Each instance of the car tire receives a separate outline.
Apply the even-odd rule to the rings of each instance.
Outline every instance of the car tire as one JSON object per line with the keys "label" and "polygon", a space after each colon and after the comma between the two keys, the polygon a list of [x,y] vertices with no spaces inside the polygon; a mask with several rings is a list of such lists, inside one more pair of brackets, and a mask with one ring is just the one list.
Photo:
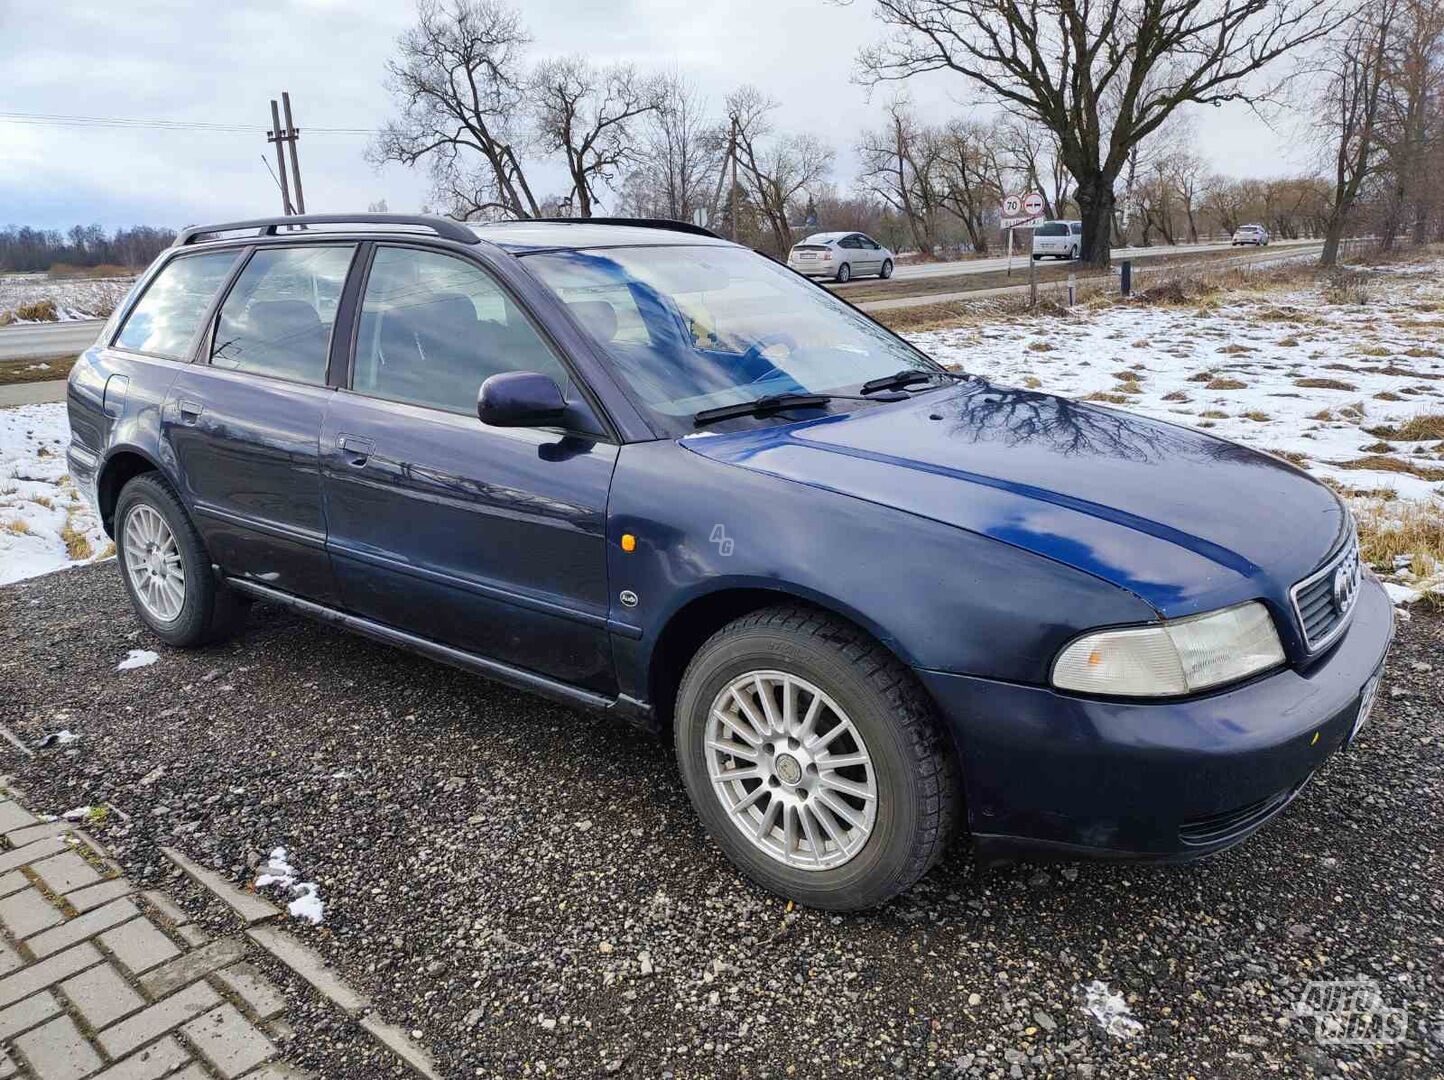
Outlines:
{"label": "car tire", "polygon": [[892,259],[885,259],[879,271],[879,278],[885,280],[891,278],[894,269],[894,265]]}
{"label": "car tire", "polygon": [[[877,642],[852,625],[809,607],[780,606],[764,609],[734,621],[709,638],[692,659],[681,681],[676,702],[675,750],[686,789],[707,831],[736,867],[763,887],[802,904],[827,910],[852,911],[879,905],[910,887],[937,862],[951,837],[960,800],[957,760],[926,696],[910,671]],[[748,723],[745,730],[758,740],[752,752],[720,717],[734,706],[734,692],[748,699],[771,735]],[[813,716],[813,701],[823,700],[809,726],[793,725],[794,739],[772,728],[760,690],[766,684],[775,715],[790,691],[795,715]],[[757,769],[756,783],[744,797],[745,781],[728,781],[728,768]],[[720,751],[721,744],[754,754],[755,767]],[[867,763],[830,769],[828,762],[860,758]],[[850,793],[871,784],[872,800]],[[854,821],[830,808],[840,803],[855,816]],[[737,809],[743,799],[756,799],[752,809]],[[746,715],[738,698],[735,719]]]}
{"label": "car tire", "polygon": [[1079,257],[1080,251],[1079,247],[1075,246],[1070,251],[1068,258],[1071,261],[1076,261]]}
{"label": "car tire", "polygon": [[846,263],[842,263],[838,268],[835,275],[835,280],[840,283],[846,283],[851,280],[852,274],[850,264]]}
{"label": "car tire", "polygon": [[189,649],[228,638],[242,623],[250,603],[218,580],[200,535],[173,489],[155,473],[144,473],[130,480],[121,491],[114,513],[114,532],[121,578],[138,616],[154,634],[172,646]]}

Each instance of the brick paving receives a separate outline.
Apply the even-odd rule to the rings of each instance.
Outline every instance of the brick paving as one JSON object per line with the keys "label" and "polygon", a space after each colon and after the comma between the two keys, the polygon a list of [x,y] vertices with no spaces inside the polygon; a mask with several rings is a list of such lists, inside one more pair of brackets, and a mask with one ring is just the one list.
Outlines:
{"label": "brick paving", "polygon": [[66,822],[40,822],[13,799],[0,798],[0,831],[6,839],[0,854],[0,1080],[161,1080],[269,1080],[310,1076],[282,1062],[278,1044],[286,1033],[284,994],[247,960],[261,949],[243,934],[211,940],[162,894],[139,894],[95,845]]}

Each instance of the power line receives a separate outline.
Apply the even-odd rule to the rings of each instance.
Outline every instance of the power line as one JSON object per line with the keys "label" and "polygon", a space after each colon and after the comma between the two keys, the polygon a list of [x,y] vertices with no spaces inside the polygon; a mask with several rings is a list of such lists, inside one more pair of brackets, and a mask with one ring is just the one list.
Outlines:
{"label": "power line", "polygon": [[[31,113],[0,111],[0,122],[4,122],[36,126],[77,127],[107,127],[133,129],[226,133],[253,135],[265,132],[265,127],[253,124],[237,124],[151,118],[137,118]],[[370,127],[309,127],[305,128],[308,134],[373,135],[377,129]]]}

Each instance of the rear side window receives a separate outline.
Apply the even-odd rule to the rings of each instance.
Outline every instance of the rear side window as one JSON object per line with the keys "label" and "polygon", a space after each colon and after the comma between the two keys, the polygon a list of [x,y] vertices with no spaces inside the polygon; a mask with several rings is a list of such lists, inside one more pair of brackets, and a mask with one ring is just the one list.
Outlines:
{"label": "rear side window", "polygon": [[490,375],[510,371],[539,371],[565,387],[568,373],[517,306],[487,274],[472,263],[434,252],[394,247],[377,248],[364,293],[351,389],[371,396],[417,404],[474,416],[479,388]]}
{"label": "rear side window", "polygon": [[128,316],[114,343],[116,347],[178,360],[184,358],[214,296],[236,260],[236,252],[230,251],[176,258],[159,272]]}
{"label": "rear side window", "polygon": [[1075,235],[1081,235],[1082,231],[1082,227],[1081,223],[1072,223],[1070,226],[1071,233]]}
{"label": "rear side window", "polygon": [[319,245],[309,247],[258,250],[247,264],[221,308],[210,359],[212,366],[259,373],[319,385],[325,383],[330,333],[355,246]]}

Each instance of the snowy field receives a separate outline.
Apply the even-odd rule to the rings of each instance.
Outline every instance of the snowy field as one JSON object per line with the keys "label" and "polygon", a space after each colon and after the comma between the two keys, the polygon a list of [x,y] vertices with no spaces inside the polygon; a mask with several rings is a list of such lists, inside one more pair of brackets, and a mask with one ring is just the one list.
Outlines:
{"label": "snowy field", "polygon": [[54,279],[40,273],[0,274],[0,313],[13,312],[23,306],[46,300],[53,301],[59,321],[105,317],[122,301],[134,282],[134,277]]}
{"label": "snowy field", "polygon": [[65,451],[69,436],[64,404],[43,404],[0,409],[0,585],[114,554],[113,549],[98,521],[66,474]]}

